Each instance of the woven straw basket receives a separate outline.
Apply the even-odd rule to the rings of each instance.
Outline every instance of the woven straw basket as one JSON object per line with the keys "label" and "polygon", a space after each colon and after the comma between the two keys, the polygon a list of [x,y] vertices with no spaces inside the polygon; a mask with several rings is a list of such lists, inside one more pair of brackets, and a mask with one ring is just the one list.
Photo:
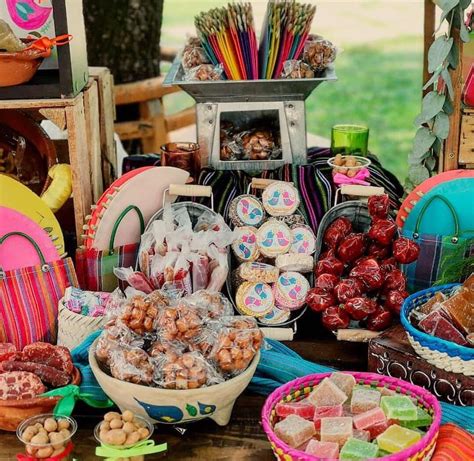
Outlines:
{"label": "woven straw basket", "polygon": [[[409,396],[416,399],[419,405],[432,415],[433,421],[427,433],[415,444],[397,453],[378,458],[382,461],[429,461],[434,451],[441,421],[441,409],[438,401],[431,393],[419,387],[398,379],[373,373],[357,372],[346,372],[353,375],[359,385],[375,388],[387,388]],[[277,420],[275,409],[276,403],[285,402],[299,401],[305,398],[324,378],[329,377],[331,373],[309,375],[289,382],[273,391],[267,399],[262,410],[262,421],[264,430],[270,442],[276,458],[281,461],[314,461],[320,459],[316,456],[308,454],[290,447],[275,435],[273,428]]]}
{"label": "woven straw basket", "polygon": [[100,329],[102,329],[106,322],[105,317],[94,317],[86,316],[72,312],[63,303],[63,299],[59,300],[58,313],[58,333],[57,344],[68,348],[71,350],[80,344],[92,333]]}
{"label": "woven straw basket", "polygon": [[417,292],[406,299],[401,309],[400,318],[401,322],[407,333],[408,338],[412,346],[417,353],[419,355],[432,365],[450,372],[459,373],[469,376],[474,376],[474,349],[456,344],[456,343],[432,336],[421,331],[414,327],[409,320],[412,310],[425,303],[430,299],[439,291],[445,294],[449,294],[453,288],[460,284],[450,284],[431,288]]}

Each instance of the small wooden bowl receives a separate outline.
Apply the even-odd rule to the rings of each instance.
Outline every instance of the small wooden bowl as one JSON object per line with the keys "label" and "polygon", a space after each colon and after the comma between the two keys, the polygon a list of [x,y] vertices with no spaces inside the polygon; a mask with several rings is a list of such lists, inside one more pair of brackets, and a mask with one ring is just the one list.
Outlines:
{"label": "small wooden bowl", "polygon": [[18,52],[0,52],[0,87],[4,87],[18,85],[27,82],[32,79],[45,57],[49,56],[51,50],[42,51],[40,50],[31,49]]}
{"label": "small wooden bowl", "polygon": [[[30,399],[18,400],[0,400],[0,429],[2,430],[14,432],[22,421],[30,417],[46,413],[52,413],[54,408],[62,397],[58,396],[52,397],[38,397]],[[75,366],[74,368],[70,385],[71,384],[79,385],[81,381],[81,376],[79,371]]]}

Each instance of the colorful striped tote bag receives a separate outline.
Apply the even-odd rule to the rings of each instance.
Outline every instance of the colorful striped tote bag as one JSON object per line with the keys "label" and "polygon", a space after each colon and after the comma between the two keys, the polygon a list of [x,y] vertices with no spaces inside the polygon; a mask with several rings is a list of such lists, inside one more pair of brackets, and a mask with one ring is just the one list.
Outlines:
{"label": "colorful striped tote bag", "polygon": [[0,342],[11,342],[20,350],[26,345],[37,341],[56,342],[57,326],[58,302],[63,296],[66,288],[70,286],[78,286],[75,270],[71,258],[66,258],[47,263],[37,243],[27,234],[20,232],[11,232],[0,237],[0,245],[8,238],[14,235],[24,237],[34,246],[40,260],[40,265],[5,271],[0,268]]}

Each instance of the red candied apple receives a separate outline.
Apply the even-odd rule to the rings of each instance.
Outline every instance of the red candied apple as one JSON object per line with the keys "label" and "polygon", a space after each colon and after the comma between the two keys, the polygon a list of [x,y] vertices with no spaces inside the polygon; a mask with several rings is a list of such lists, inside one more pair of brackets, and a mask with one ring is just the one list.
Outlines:
{"label": "red candied apple", "polygon": [[367,252],[368,256],[379,260],[383,260],[389,256],[391,252],[391,247],[374,242],[372,242],[369,246]]}
{"label": "red candied apple", "polygon": [[332,306],[323,311],[321,319],[324,327],[330,330],[336,330],[342,328],[347,328],[350,322],[350,318],[348,314],[341,308],[337,306]]}
{"label": "red candied apple", "polygon": [[368,237],[382,245],[389,245],[392,241],[395,235],[397,230],[397,226],[394,222],[387,219],[377,219],[373,221],[371,226],[368,232]]}
{"label": "red candied apple", "polygon": [[372,196],[368,198],[368,207],[369,215],[373,218],[377,218],[386,219],[388,216],[390,202],[389,204],[389,197],[386,193],[385,194]]}
{"label": "red candied apple", "polygon": [[345,303],[348,299],[360,296],[365,290],[363,282],[358,279],[349,277],[349,278],[341,280],[336,286],[334,290],[334,294],[340,303]]}
{"label": "red candied apple", "polygon": [[375,313],[380,307],[375,300],[369,298],[363,297],[355,297],[350,299],[346,302],[344,306],[344,310],[348,313],[351,318],[359,321],[365,319],[369,315]]}
{"label": "red candied apple", "polygon": [[325,233],[323,238],[323,242],[330,248],[335,249],[340,241],[352,231],[352,223],[348,218],[344,217],[339,217],[332,222],[328,227]]}
{"label": "red candied apple", "polygon": [[337,249],[337,255],[341,261],[346,262],[354,261],[363,255],[366,249],[366,239],[364,234],[360,233],[353,233],[344,238],[340,243]]}
{"label": "red candied apple", "polygon": [[325,273],[317,277],[314,284],[315,288],[321,288],[327,291],[332,292],[337,284],[338,284],[340,280],[339,277],[333,274],[329,274]]}
{"label": "red candied apple", "polygon": [[408,297],[408,292],[404,291],[405,290],[400,291],[396,290],[391,290],[385,293],[385,297],[386,297],[384,305],[387,309],[396,314],[400,314],[401,308],[405,299]]}
{"label": "red candied apple", "polygon": [[404,291],[406,287],[406,277],[400,269],[393,269],[385,274],[385,279],[383,287],[383,291],[397,290],[398,291]]}
{"label": "red candied apple", "polygon": [[393,255],[398,262],[402,264],[409,264],[417,260],[420,250],[419,246],[414,242],[409,239],[404,237],[401,237],[394,241],[392,247]]}
{"label": "red candied apple", "polygon": [[350,276],[360,279],[364,284],[368,291],[373,291],[378,289],[382,287],[384,281],[384,277],[379,265],[375,259],[370,258],[360,262],[350,272]]}
{"label": "red candied apple", "polygon": [[321,259],[316,263],[315,272],[316,278],[323,274],[332,274],[338,276],[342,275],[344,269],[344,265],[341,261],[334,257],[328,257],[325,259]]}
{"label": "red candied apple", "polygon": [[336,301],[335,297],[332,293],[321,288],[313,288],[309,290],[306,298],[306,302],[311,309],[316,312],[321,312],[329,307],[334,305]]}
{"label": "red candied apple", "polygon": [[383,308],[379,308],[375,313],[369,315],[367,319],[367,328],[372,331],[380,331],[384,330],[390,326],[392,322],[393,317],[390,311]]}
{"label": "red candied apple", "polygon": [[390,258],[385,259],[380,263],[380,267],[383,273],[385,274],[392,271],[396,269],[398,269],[398,265],[397,261],[394,257],[390,257]]}

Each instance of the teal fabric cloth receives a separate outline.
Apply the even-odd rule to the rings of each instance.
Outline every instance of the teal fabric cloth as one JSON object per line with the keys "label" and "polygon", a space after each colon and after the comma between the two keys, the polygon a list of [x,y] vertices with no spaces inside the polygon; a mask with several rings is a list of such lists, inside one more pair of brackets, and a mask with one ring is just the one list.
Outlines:
{"label": "teal fabric cloth", "polygon": [[[250,384],[248,389],[256,393],[263,395],[269,395],[273,390],[289,381],[305,376],[309,374],[330,372],[336,370],[332,368],[305,360],[292,350],[276,340],[265,340],[266,347],[261,352],[261,358],[255,374]],[[474,407],[465,407],[455,406],[444,402],[440,402],[442,409],[442,424],[451,422],[458,425],[471,432],[474,432]]]}

